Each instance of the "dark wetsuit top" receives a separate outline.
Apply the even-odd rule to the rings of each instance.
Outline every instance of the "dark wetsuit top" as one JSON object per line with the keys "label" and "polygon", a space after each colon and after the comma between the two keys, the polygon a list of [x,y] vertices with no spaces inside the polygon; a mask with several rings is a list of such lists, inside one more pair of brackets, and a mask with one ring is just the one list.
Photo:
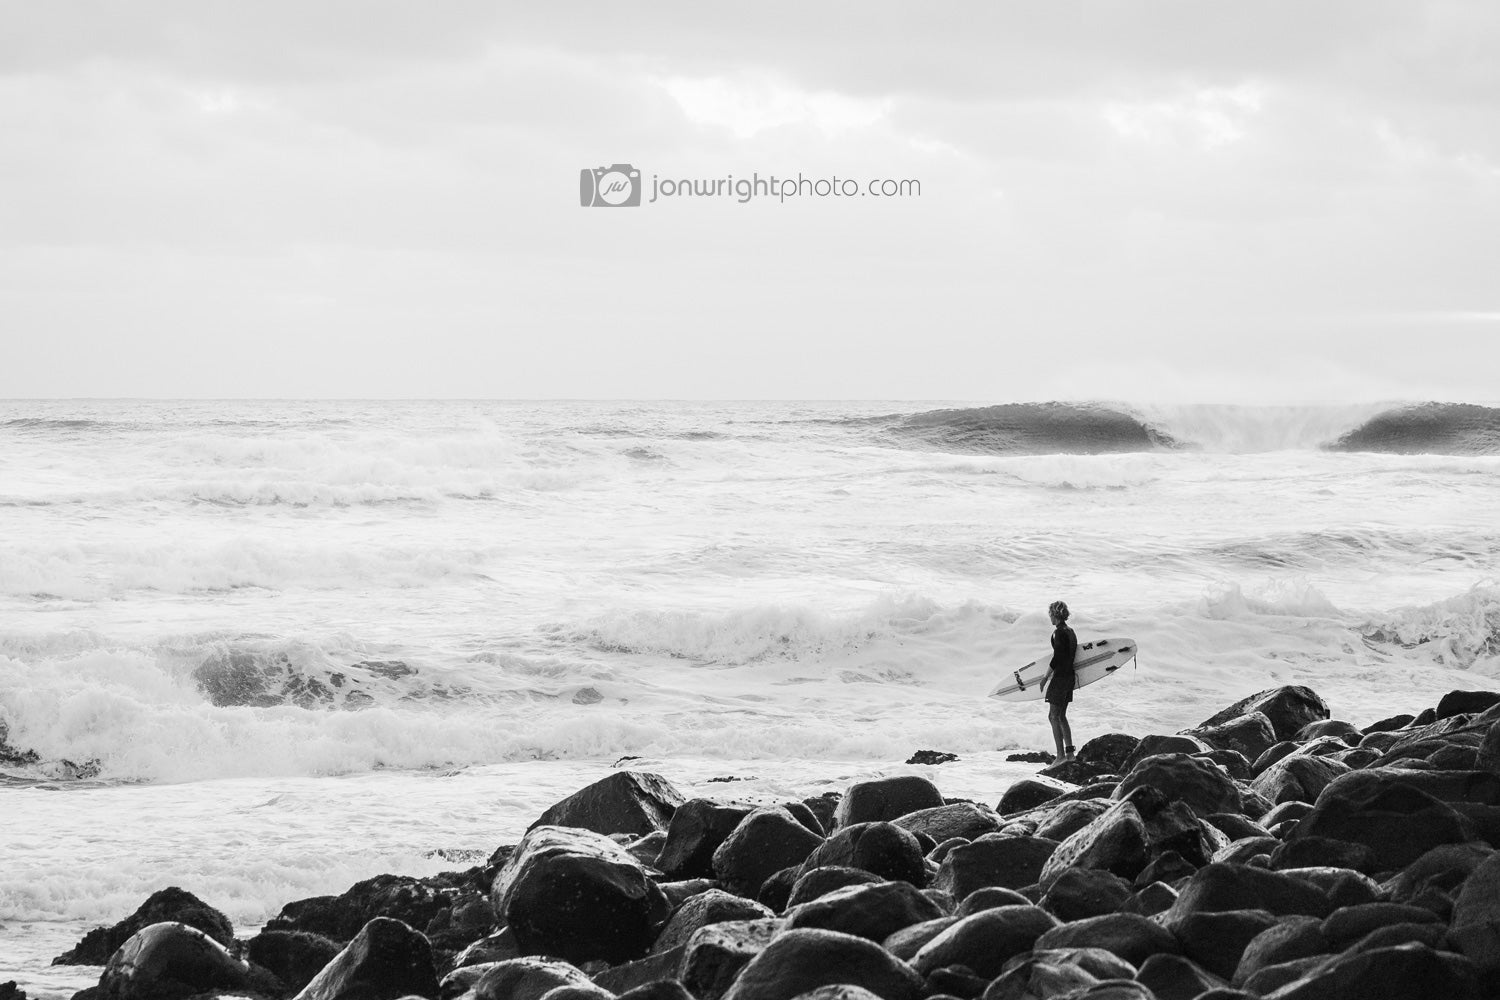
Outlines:
{"label": "dark wetsuit top", "polygon": [[1065,622],[1057,626],[1051,638],[1053,655],[1049,665],[1054,675],[1048,684],[1045,698],[1048,703],[1068,703],[1072,700],[1076,679],[1074,668],[1077,649],[1076,635]]}

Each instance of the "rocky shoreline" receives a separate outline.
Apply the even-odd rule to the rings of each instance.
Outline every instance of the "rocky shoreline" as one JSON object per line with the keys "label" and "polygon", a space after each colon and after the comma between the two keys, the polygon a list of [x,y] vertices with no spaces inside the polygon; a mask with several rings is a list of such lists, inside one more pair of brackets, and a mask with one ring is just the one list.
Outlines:
{"label": "rocky shoreline", "polygon": [[392,1000],[407,996],[485,1000],[867,1000],[1077,998],[1164,1000],[1423,998],[1474,1000],[1500,995],[1500,693],[1454,691],[1414,716],[1397,716],[1360,729],[1334,719],[1315,691],[1294,685],[1261,692],[1178,734],[1103,734],[1080,748],[1077,761],[1048,765],[988,803],[944,798],[931,781],[910,775],[854,783],[842,793],[761,806],[683,796],[659,775],[623,769],[567,798],[540,815],[519,843],[500,847],[480,865],[431,877],[377,876],[341,894],[291,902],[253,938],[239,941],[225,915],[178,887],[157,892],[121,924],[92,931],[55,964],[103,965],[100,982],[76,998],[246,997],[255,1000]]}

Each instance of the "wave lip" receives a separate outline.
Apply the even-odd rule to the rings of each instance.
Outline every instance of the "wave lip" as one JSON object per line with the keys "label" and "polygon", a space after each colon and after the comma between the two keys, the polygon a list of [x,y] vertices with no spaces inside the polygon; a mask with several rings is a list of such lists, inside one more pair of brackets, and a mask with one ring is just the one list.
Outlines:
{"label": "wave lip", "polygon": [[1346,452],[1374,452],[1400,454],[1500,455],[1500,408],[1467,403],[1428,402],[1384,411],[1344,434],[1327,446],[1328,450]]}
{"label": "wave lip", "polygon": [[917,440],[941,449],[997,455],[1098,454],[1151,451],[1177,448],[1180,444],[1172,436],[1119,409],[1105,404],[1087,403],[1047,402],[1043,403],[1011,403],[975,408],[929,410],[897,418],[889,425],[889,432],[900,437]]}

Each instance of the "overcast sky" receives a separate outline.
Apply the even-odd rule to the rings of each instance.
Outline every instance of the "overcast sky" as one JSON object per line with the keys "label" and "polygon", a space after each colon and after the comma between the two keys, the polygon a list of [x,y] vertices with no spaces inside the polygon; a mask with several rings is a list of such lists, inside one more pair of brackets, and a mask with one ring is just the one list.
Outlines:
{"label": "overcast sky", "polygon": [[[711,3],[67,2],[0,2],[0,396],[260,396],[1115,399],[1146,401],[1495,400],[1500,351],[1500,6],[1491,2],[1349,2]],[[650,194],[652,178],[784,177],[917,180],[921,192],[904,197],[664,198],[637,208],[581,208],[579,168],[634,164]]]}

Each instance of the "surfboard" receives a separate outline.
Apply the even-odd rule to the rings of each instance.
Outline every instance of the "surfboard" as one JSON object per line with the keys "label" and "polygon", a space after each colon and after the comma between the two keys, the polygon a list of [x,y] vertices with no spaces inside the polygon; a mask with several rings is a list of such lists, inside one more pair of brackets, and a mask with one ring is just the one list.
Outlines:
{"label": "surfboard", "polygon": [[[1132,638],[1107,638],[1079,644],[1075,658],[1076,688],[1084,687],[1110,675],[1135,658],[1138,646]],[[1012,702],[1041,700],[1044,695],[1043,684],[1051,657],[1049,652],[1047,657],[1033,661],[1011,672],[989,693],[989,697]]]}

